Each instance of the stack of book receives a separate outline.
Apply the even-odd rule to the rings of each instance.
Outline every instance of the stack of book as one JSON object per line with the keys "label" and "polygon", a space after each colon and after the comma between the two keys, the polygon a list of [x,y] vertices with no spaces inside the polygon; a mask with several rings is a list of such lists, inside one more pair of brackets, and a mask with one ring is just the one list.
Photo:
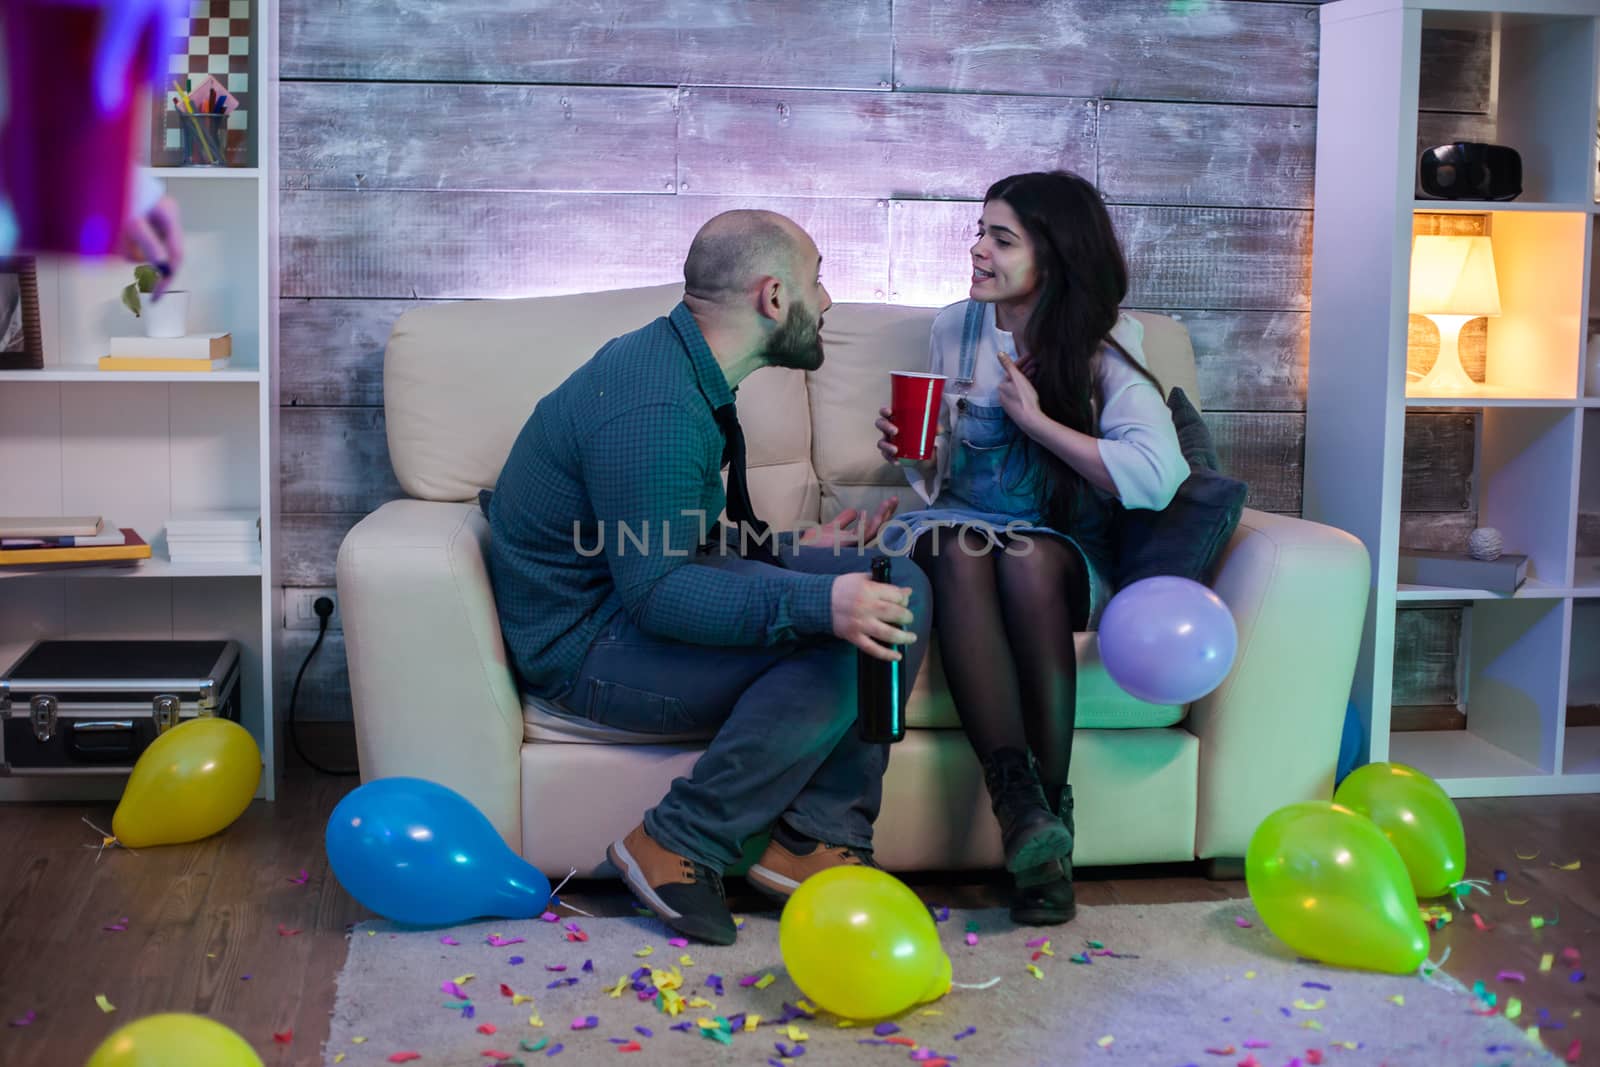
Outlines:
{"label": "stack of book", "polygon": [[1408,549],[1399,552],[1398,579],[1401,584],[1480,590],[1507,596],[1514,594],[1528,577],[1529,561],[1525,554],[1505,553],[1492,560],[1482,560],[1465,553]]}
{"label": "stack of book", "polygon": [[48,567],[111,564],[134,565],[151,556],[150,546],[132,528],[121,528],[99,516],[45,516],[41,517],[0,517],[0,567]]}
{"label": "stack of book", "polygon": [[138,336],[118,336],[109,338],[108,355],[99,360],[100,370],[120,371],[206,372],[228,368],[231,361],[231,335],[225,331],[166,338]]}
{"label": "stack of book", "polygon": [[171,515],[166,524],[167,549],[173,563],[254,563],[260,560],[259,512],[253,509],[235,510],[192,511]]}

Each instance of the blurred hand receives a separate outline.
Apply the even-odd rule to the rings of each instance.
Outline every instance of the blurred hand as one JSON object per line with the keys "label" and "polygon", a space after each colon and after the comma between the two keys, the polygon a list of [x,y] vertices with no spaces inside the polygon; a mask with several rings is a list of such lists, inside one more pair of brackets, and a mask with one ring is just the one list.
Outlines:
{"label": "blurred hand", "polygon": [[159,299],[170,286],[182,263],[184,252],[178,205],[170,195],[163,195],[144,216],[130,217],[124,225],[122,237],[122,254],[131,261],[152,263],[161,274],[161,279],[152,293],[152,299]]}
{"label": "blurred hand", "polygon": [[862,520],[860,527],[854,530],[850,529],[863,514],[853,507],[842,512],[830,523],[807,529],[798,541],[801,546],[828,547],[841,547],[872,544],[884,524],[891,518],[898,506],[898,495],[888,499],[871,518]]}
{"label": "blurred hand", "polygon": [[911,624],[914,617],[909,608],[911,589],[873,580],[868,571],[843,574],[834,580],[831,592],[832,628],[834,634],[875,658],[892,661],[902,659],[902,653],[888,646],[912,644],[916,639],[915,634],[903,628]]}

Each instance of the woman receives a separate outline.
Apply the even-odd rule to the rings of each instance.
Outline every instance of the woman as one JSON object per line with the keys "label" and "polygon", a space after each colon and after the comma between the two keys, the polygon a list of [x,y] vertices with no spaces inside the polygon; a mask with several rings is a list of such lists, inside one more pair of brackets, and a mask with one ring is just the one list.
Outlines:
{"label": "woman", "polygon": [[898,461],[887,407],[877,422],[885,460],[907,463],[910,482],[929,508],[904,514],[885,531],[885,549],[904,552],[908,541],[934,586],[934,620],[946,677],[963,727],[980,759],[1015,883],[1011,914],[1021,924],[1063,924],[1076,914],[1072,883],[1073,801],[1068,780],[1075,711],[1075,631],[1092,628],[1110,594],[1115,507],[1163,509],[1189,472],[1159,385],[1144,366],[1141,325],[1118,309],[1127,292],[1127,269],[1099,191],[1076,174],[1025,173],[1003,179],[988,189],[973,248],[970,299],[941,310],[932,329],[930,370],[948,377],[936,460]]}

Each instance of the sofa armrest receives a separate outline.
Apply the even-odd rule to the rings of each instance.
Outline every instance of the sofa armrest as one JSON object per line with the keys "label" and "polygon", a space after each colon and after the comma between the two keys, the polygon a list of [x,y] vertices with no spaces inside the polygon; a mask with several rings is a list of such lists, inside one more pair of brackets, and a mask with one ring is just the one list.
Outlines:
{"label": "sofa armrest", "polygon": [[484,554],[489,536],[488,524],[476,504],[407,500],[391,501],[359,522],[345,538],[338,553],[337,574],[362,779],[409,775],[434,781],[460,792],[480,809],[515,851],[521,852],[520,751],[524,728],[518,691],[506,656]]}
{"label": "sofa armrest", "polygon": [[1235,666],[1220,687],[1191,707],[1186,725],[1201,740],[1196,855],[1202,858],[1242,857],[1259,821],[1286,803],[1331,797],[1343,724],[1363,629],[1370,582],[1370,561],[1364,545],[1349,533],[1311,521],[1247,509],[1221,561],[1213,589],[1229,605],[1239,630]]}

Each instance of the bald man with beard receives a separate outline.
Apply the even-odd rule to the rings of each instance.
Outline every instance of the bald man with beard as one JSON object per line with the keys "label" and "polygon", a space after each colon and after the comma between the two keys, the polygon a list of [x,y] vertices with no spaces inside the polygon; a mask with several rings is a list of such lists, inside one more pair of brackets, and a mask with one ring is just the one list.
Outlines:
{"label": "bald man with beard", "polygon": [[[897,502],[858,523],[853,512],[801,536],[771,535],[750,506],[734,392],[747,375],[767,365],[814,371],[824,360],[819,328],[831,301],[822,283],[818,247],[795,222],[769,211],[732,211],[713,217],[697,233],[684,263],[685,298],[669,315],[611,341],[535,407],[485,504],[492,532],[490,570],[505,639],[526,689],[581,720],[644,735],[715,733],[695,767],[606,854],[632,892],[672,928],[708,943],[731,944],[737,936],[721,881],[747,839],[771,831],[771,843],[747,876],[762,891],[782,901],[809,875],[838,865],[872,865],[872,826],[878,811],[888,748],[859,740],[856,728],[856,652],[905,661],[902,705],[923,658],[931,616],[927,578],[909,559],[894,558],[891,584],[871,581],[872,543]],[[734,529],[716,527],[725,506]]]}

